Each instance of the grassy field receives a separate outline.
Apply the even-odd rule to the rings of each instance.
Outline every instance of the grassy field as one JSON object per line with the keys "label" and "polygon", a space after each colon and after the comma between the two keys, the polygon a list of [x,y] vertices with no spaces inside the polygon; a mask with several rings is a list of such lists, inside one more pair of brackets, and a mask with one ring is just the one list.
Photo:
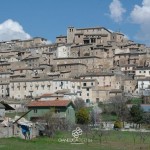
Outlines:
{"label": "grassy field", "polygon": [[102,113],[101,116],[102,121],[116,121],[117,120],[117,116],[115,115],[110,114],[106,114]]}
{"label": "grassy field", "polygon": [[[81,150],[79,149],[86,150],[150,150],[150,134],[143,134],[128,132],[115,131],[103,132],[99,137],[97,131],[96,131],[91,134],[88,134],[88,138],[92,140],[88,144],[85,140],[82,144],[72,144],[68,142],[61,142],[57,139],[62,139],[71,138],[71,132],[69,133],[58,133],[54,138],[42,137],[37,138],[30,140],[25,140],[18,138],[6,138],[0,139],[0,150]],[[81,136],[81,139],[85,138],[85,134]],[[141,139],[145,139],[144,141]]]}
{"label": "grassy field", "polygon": [[[21,116],[26,113],[24,112],[12,112],[10,113],[8,112],[4,115],[7,117],[14,118],[17,114],[17,116]],[[25,118],[27,117],[25,116],[24,116]]]}

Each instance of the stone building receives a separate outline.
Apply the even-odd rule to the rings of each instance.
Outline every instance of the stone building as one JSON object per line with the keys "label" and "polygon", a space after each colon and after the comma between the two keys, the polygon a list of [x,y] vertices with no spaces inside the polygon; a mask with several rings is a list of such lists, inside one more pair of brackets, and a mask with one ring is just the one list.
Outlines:
{"label": "stone building", "polygon": [[67,32],[67,43],[76,43],[89,44],[89,43],[93,44],[106,43],[106,42],[111,40],[111,32],[105,28],[103,27],[87,28],[81,28],[77,29],[73,27],[68,27]]}

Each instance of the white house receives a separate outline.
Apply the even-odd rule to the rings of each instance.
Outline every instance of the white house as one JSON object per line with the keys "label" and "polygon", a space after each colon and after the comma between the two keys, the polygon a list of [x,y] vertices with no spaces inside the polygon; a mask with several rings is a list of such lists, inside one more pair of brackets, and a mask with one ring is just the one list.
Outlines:
{"label": "white house", "polygon": [[150,78],[146,78],[142,79],[138,79],[138,91],[139,95],[144,95],[146,91],[150,89]]}
{"label": "white house", "polygon": [[57,49],[57,58],[65,58],[70,56],[70,45],[61,45],[63,46],[58,46]]}
{"label": "white house", "polygon": [[150,77],[150,67],[137,67],[135,73],[136,78],[141,78]]}

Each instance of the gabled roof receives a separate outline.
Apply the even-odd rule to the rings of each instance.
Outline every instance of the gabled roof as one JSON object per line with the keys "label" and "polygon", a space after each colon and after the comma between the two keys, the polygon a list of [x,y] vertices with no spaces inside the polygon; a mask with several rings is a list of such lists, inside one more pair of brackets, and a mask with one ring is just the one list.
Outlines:
{"label": "gabled roof", "polygon": [[51,107],[49,106],[54,107],[66,107],[71,103],[73,103],[71,101],[67,100],[49,100],[45,101],[33,101],[28,104],[28,107]]}

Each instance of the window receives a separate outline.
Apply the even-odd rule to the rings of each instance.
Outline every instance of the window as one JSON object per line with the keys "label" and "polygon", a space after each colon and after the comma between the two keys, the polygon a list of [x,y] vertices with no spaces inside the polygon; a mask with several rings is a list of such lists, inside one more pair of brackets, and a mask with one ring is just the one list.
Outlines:
{"label": "window", "polygon": [[87,93],[87,96],[89,96],[89,93]]}
{"label": "window", "polygon": [[18,90],[20,90],[20,85],[17,86]]}
{"label": "window", "polygon": [[50,85],[47,85],[47,86],[50,91]]}
{"label": "window", "polygon": [[55,109],[55,113],[60,113],[60,110],[59,109]]}
{"label": "window", "polygon": [[99,98],[96,98],[96,103],[99,103]]}
{"label": "window", "polygon": [[93,82],[91,82],[91,86],[93,86]]}
{"label": "window", "polygon": [[45,85],[42,85],[41,86],[44,90]]}
{"label": "window", "polygon": [[80,86],[77,86],[77,89],[80,89]]}
{"label": "window", "polygon": [[83,83],[83,86],[86,86],[86,83]]}
{"label": "window", "polygon": [[86,103],[90,103],[90,100],[88,99],[86,99]]}
{"label": "window", "polygon": [[141,71],[138,72],[141,73]]}
{"label": "window", "polygon": [[95,38],[91,38],[91,43],[95,43],[96,41],[96,39]]}
{"label": "window", "polygon": [[88,91],[89,91],[89,88],[85,89]]}
{"label": "window", "polygon": [[37,109],[34,109],[34,113],[37,113]]}

